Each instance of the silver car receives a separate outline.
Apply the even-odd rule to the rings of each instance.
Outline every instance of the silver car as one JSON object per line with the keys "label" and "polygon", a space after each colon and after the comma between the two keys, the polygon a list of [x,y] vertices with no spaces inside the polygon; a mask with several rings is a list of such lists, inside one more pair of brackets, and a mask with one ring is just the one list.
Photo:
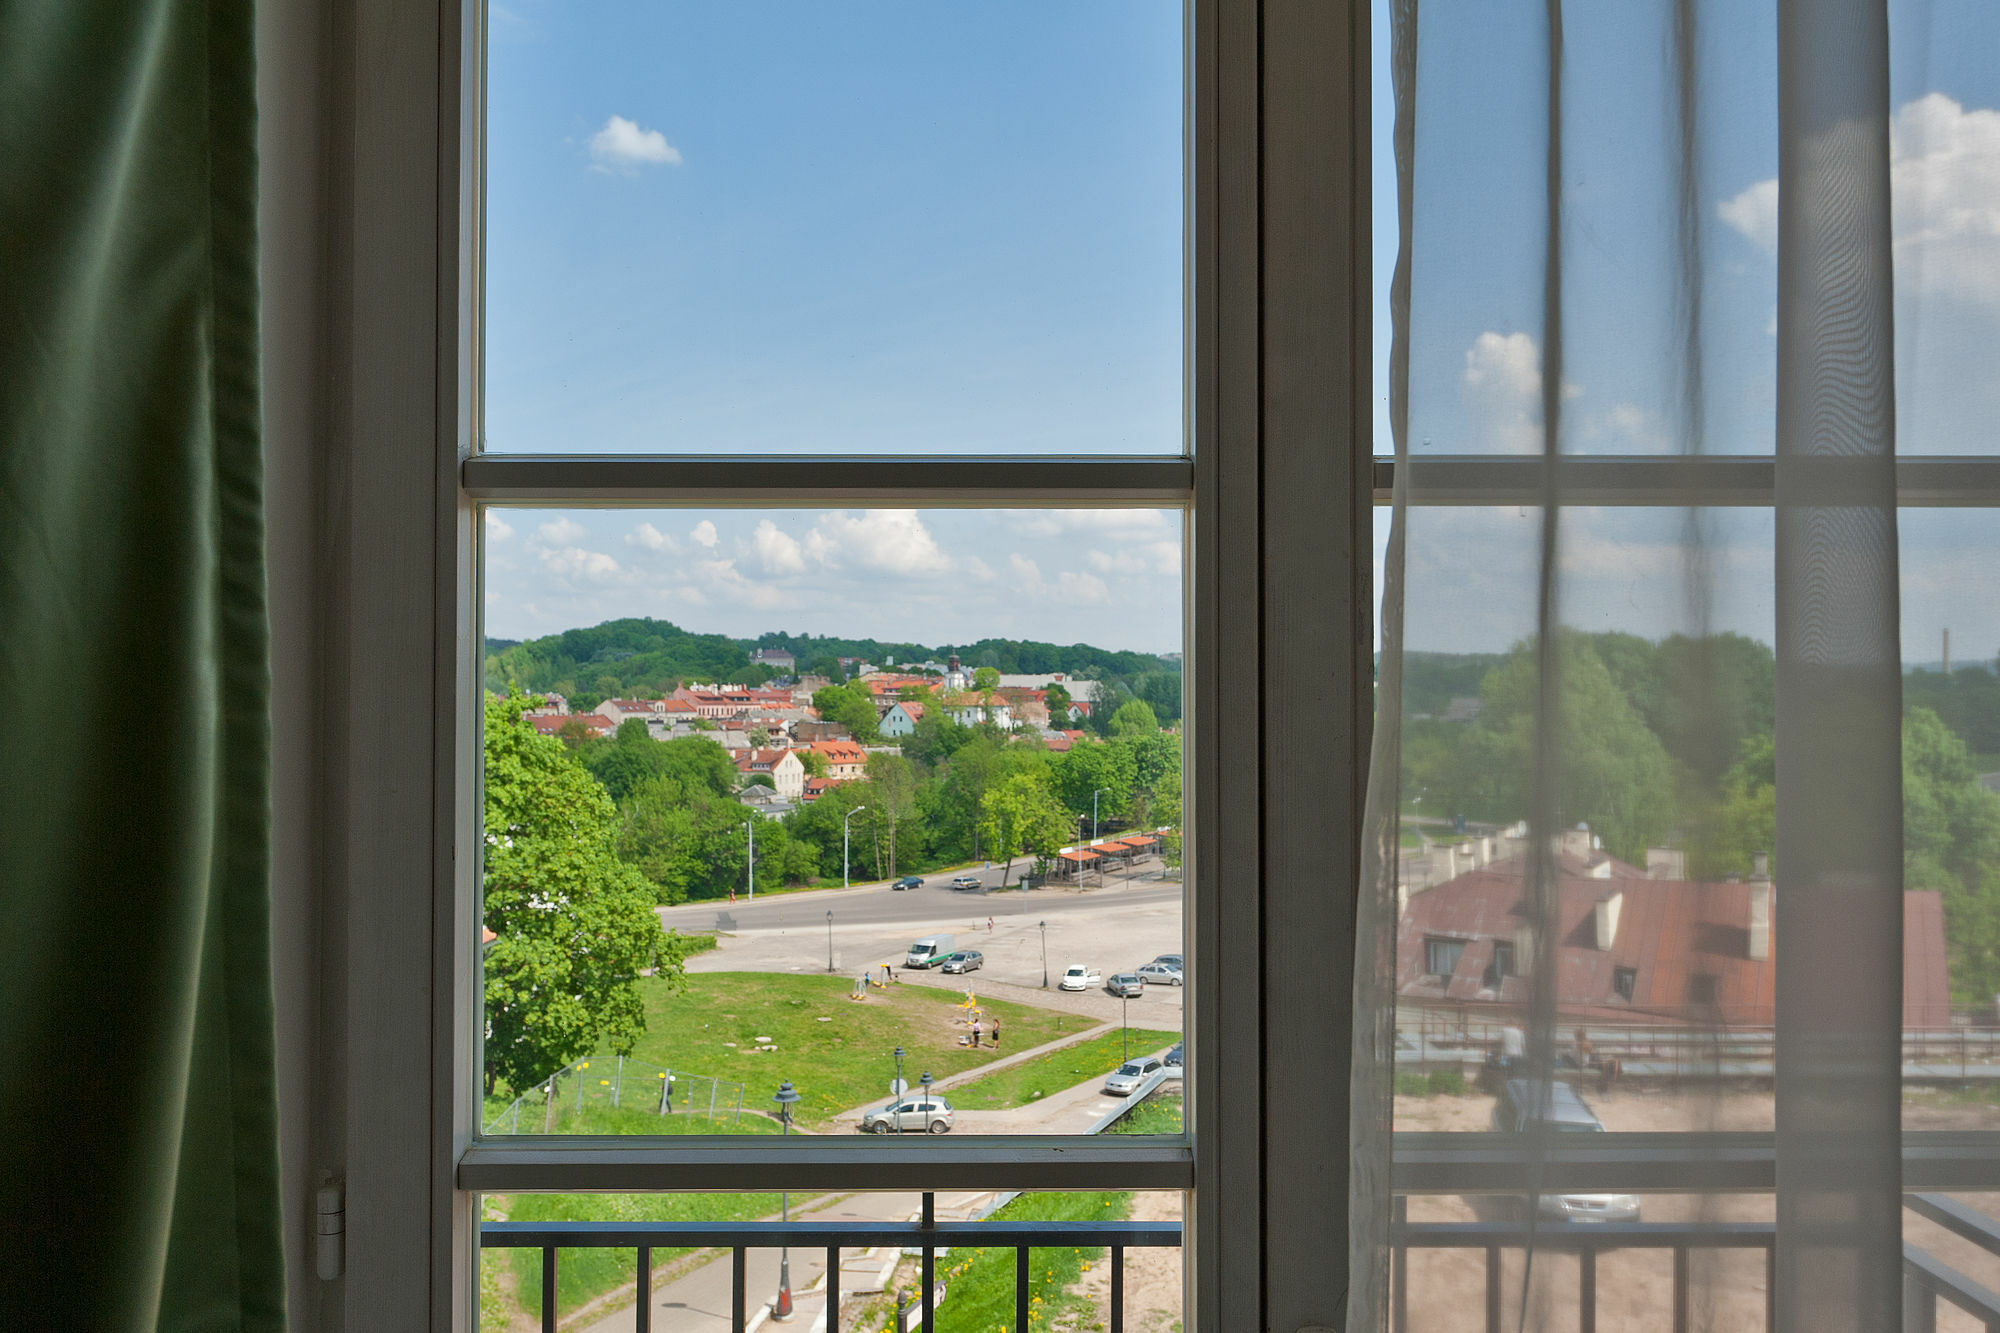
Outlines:
{"label": "silver car", "polygon": [[983,967],[983,954],[975,950],[956,951],[942,962],[941,971],[946,974],[963,974]]}
{"label": "silver car", "polygon": [[[1535,1082],[1525,1079],[1508,1079],[1503,1085],[1493,1113],[1492,1128],[1501,1133],[1524,1134],[1539,1124],[1557,1133],[1603,1133],[1606,1128],[1570,1084],[1558,1082],[1549,1085],[1546,1098],[1538,1097]],[[1568,1222],[1637,1222],[1640,1218],[1640,1200],[1630,1194],[1540,1194],[1537,1210],[1541,1216]]]}
{"label": "silver car", "polygon": [[1116,1071],[1109,1076],[1104,1086],[1104,1093],[1120,1096],[1128,1096],[1137,1091],[1147,1079],[1160,1072],[1164,1066],[1161,1057],[1148,1056],[1127,1061]]}
{"label": "silver car", "polygon": [[1141,966],[1135,970],[1142,983],[1149,985],[1162,985],[1181,986],[1183,982],[1183,974],[1179,965],[1156,961]]}
{"label": "silver car", "polygon": [[935,1094],[904,1097],[863,1115],[859,1126],[863,1132],[884,1133],[913,1131],[940,1134],[950,1131],[954,1112],[947,1100]]}

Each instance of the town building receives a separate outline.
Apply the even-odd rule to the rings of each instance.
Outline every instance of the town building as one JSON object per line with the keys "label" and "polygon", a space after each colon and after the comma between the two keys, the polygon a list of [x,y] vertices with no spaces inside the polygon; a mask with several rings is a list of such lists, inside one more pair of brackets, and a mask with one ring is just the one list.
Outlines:
{"label": "town building", "polygon": [[812,742],[809,749],[826,761],[827,767],[826,777],[835,782],[858,780],[865,776],[867,752],[860,744],[846,740]]}
{"label": "town building", "polygon": [[927,709],[925,704],[905,701],[897,701],[889,706],[880,719],[879,726],[880,733],[885,737],[898,738],[912,734]]}
{"label": "town building", "polygon": [[781,798],[796,801],[802,796],[805,778],[805,767],[794,751],[787,749],[767,748],[743,751],[733,756],[738,771],[746,778],[754,774],[766,775],[772,779],[773,789]]}

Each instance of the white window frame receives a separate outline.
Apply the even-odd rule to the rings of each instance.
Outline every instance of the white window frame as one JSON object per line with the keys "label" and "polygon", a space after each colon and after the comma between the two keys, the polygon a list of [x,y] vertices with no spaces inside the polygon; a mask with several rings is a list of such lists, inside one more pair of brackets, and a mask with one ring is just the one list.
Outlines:
{"label": "white window frame", "polygon": [[[1371,704],[1368,27],[1367,0],[1190,0],[1188,459],[672,459],[475,457],[480,219],[474,137],[482,105],[478,0],[350,0],[330,20],[329,430],[337,459],[328,482],[328,893],[322,916],[316,1167],[346,1182],[346,1274],[316,1293],[322,1327],[469,1329],[477,1288],[475,1191],[486,1188],[641,1189],[828,1185],[1190,1188],[1188,1295],[1190,1328],[1336,1326],[1344,1288],[1351,908]],[[1187,504],[1189,686],[1189,1137],[1159,1143],[995,1139],[947,1144],[794,1139],[777,1150],[579,1143],[555,1150],[476,1143],[476,1078],[477,506],[483,502],[968,505]]]}

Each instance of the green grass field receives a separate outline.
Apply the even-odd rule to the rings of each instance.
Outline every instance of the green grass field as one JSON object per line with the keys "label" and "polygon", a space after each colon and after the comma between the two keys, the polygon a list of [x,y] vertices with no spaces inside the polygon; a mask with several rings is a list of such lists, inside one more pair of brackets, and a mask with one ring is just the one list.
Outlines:
{"label": "green grass field", "polygon": [[1180,1088],[1168,1082],[1105,1131],[1117,1135],[1178,1135],[1184,1130],[1184,1105]]}
{"label": "green grass field", "polygon": [[[947,1298],[935,1313],[937,1333],[1026,1333],[1014,1329],[1016,1258],[1012,1249],[955,1250],[942,1262],[940,1275],[948,1284]],[[1090,1304],[1068,1290],[1089,1267],[1103,1261],[1105,1250],[1058,1247],[1030,1251],[1031,1329],[1053,1329],[1059,1320],[1071,1325],[1088,1314]],[[1117,1220],[1129,1215],[1131,1196],[1125,1193],[1035,1193],[1022,1195],[994,1214],[997,1219],[1046,1221]]]}
{"label": "green grass field", "polygon": [[[794,1107],[795,1123],[809,1130],[823,1125],[839,1112],[886,1096],[896,1068],[892,1051],[905,1047],[904,1075],[913,1085],[925,1070],[940,1078],[988,1063],[1004,1052],[957,1046],[964,1029],[959,993],[910,984],[870,990],[865,1001],[850,1000],[851,977],[757,973],[706,973],[689,976],[684,994],[669,994],[666,984],[642,980],[648,1027],[632,1054],[652,1063],[745,1083],[745,1110],[770,1110],[769,1098],[783,1080],[790,1080],[803,1099]],[[1013,1003],[981,1000],[986,1020],[1001,1020],[1007,1049],[1017,1050],[1055,1039],[1088,1024],[1076,1016]],[[772,1054],[757,1054],[758,1036],[771,1037]]]}
{"label": "green grass field", "polygon": [[[1110,1073],[1122,1063],[1127,1046],[1126,1035],[1116,1030],[1088,1041],[1056,1050],[950,1090],[947,1094],[955,1108],[971,1110],[1009,1109]],[[1133,1028],[1129,1034],[1129,1049],[1133,1057],[1159,1052],[1181,1040],[1178,1032]],[[1008,1042],[1014,1040],[1011,1026],[1006,1033]]]}

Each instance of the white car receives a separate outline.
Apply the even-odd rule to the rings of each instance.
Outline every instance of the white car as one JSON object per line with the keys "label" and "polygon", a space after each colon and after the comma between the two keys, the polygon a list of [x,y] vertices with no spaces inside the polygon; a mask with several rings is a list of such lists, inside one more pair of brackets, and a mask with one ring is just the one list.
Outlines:
{"label": "white car", "polygon": [[1153,962],[1141,966],[1134,970],[1144,984],[1180,986],[1184,983],[1182,969],[1177,965],[1160,962]]}
{"label": "white car", "polygon": [[950,882],[950,888],[954,890],[975,890],[981,887],[981,882],[977,876],[968,874],[954,877]]}
{"label": "white car", "polygon": [[862,1132],[882,1134],[914,1131],[942,1135],[952,1128],[953,1110],[946,1098],[934,1094],[909,1096],[864,1114],[859,1127]]}
{"label": "white car", "polygon": [[1108,1077],[1103,1090],[1110,1095],[1127,1096],[1137,1091],[1149,1077],[1161,1071],[1163,1063],[1160,1057],[1150,1056],[1128,1061]]}
{"label": "white car", "polygon": [[1065,971],[1059,983],[1059,989],[1065,991],[1087,991],[1103,984],[1102,973],[1082,965],[1071,965]]}

